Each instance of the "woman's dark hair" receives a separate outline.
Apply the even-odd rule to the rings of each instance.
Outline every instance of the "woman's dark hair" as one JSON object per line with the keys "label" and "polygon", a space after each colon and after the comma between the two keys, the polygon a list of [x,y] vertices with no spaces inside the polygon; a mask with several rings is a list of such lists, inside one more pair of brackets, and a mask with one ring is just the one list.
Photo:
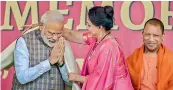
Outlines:
{"label": "woman's dark hair", "polygon": [[89,8],[89,12],[88,15],[91,22],[93,24],[96,26],[103,26],[107,32],[108,31],[113,27],[114,16],[113,18],[114,14],[114,10],[112,6],[106,6],[104,7],[100,6],[96,6],[94,7],[90,9]]}

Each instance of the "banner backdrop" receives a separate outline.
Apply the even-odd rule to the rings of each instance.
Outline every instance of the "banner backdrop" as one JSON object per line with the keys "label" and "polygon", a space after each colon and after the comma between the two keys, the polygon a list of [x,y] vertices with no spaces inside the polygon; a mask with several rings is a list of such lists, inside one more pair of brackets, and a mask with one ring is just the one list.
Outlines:
{"label": "banner backdrop", "polygon": [[[96,6],[101,6],[110,5],[114,7],[114,13],[115,11],[114,19],[115,17],[114,27],[112,30],[112,34],[117,38],[124,52],[126,57],[131,54],[134,50],[142,45],[142,32],[144,24],[147,20],[154,17],[160,19],[164,23],[165,29],[164,44],[173,51],[173,1],[165,1],[161,2],[157,1],[157,2],[144,1],[140,2],[134,1],[133,2],[129,1],[124,2],[120,1],[119,2],[111,1],[66,1],[68,2],[62,1],[49,1],[51,2],[45,1],[12,1],[6,2],[1,2],[1,66],[4,64],[12,64],[6,61],[13,59],[13,54],[8,52],[11,50],[11,46],[14,47],[13,43],[16,39],[20,37],[22,30],[21,26],[25,24],[31,24],[38,23],[43,13],[49,10],[57,10],[61,12],[64,16],[67,28],[81,32],[82,31],[86,31],[86,24],[87,12],[91,7]],[[1,73],[0,71],[1,79],[1,90],[11,90],[13,76],[15,72],[14,71],[13,63],[12,65],[5,69],[1,67]],[[72,49],[77,60],[82,67],[83,58],[84,58],[88,50],[88,46],[84,45],[77,44],[70,42]],[[2,58],[7,58],[8,59],[2,59]]]}

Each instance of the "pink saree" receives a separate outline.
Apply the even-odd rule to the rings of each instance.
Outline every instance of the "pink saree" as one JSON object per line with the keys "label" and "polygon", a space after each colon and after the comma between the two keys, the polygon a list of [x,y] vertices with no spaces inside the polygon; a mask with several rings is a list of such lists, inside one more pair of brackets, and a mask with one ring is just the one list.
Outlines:
{"label": "pink saree", "polygon": [[134,90],[132,86],[129,74],[124,57],[122,52],[121,49],[116,42],[115,38],[107,38],[102,41],[96,46],[96,40],[97,39],[88,37],[86,33],[84,33],[83,37],[87,45],[88,44],[90,46],[90,50],[89,50],[88,54],[85,59],[81,73],[82,76],[86,76],[86,78],[83,85],[82,86],[82,90]]}

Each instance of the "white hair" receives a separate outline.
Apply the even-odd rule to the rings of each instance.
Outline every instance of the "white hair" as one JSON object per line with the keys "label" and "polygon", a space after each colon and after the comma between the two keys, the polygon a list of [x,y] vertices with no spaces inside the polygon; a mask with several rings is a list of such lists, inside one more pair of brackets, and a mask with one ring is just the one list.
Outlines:
{"label": "white hair", "polygon": [[47,11],[43,14],[41,18],[41,22],[46,25],[48,21],[63,21],[64,20],[63,15],[59,12],[57,11],[59,10],[50,10],[48,11]]}

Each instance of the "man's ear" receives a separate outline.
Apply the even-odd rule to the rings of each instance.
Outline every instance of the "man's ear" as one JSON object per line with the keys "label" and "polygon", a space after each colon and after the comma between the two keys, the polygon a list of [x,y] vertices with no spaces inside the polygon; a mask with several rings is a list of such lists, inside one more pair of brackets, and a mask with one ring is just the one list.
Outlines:
{"label": "man's ear", "polygon": [[162,41],[164,41],[165,33],[162,35]]}
{"label": "man's ear", "polygon": [[40,28],[40,31],[42,31],[44,26],[42,25],[38,27]]}
{"label": "man's ear", "polygon": [[43,23],[41,22],[39,22],[39,26],[43,26]]}
{"label": "man's ear", "polygon": [[41,22],[39,22],[39,26],[40,30],[43,30],[43,23]]}
{"label": "man's ear", "polygon": [[144,33],[144,31],[142,31],[142,36]]}

